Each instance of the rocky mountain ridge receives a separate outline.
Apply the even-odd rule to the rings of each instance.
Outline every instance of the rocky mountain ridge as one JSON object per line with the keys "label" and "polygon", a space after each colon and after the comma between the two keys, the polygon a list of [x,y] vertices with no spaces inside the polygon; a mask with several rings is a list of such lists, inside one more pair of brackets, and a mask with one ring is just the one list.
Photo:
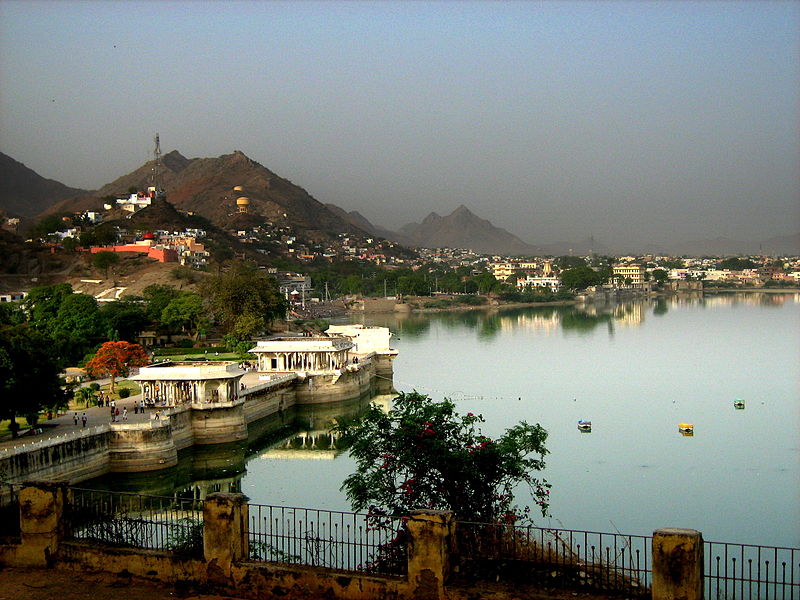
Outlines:
{"label": "rocky mountain ridge", "polygon": [[45,178],[18,161],[5,154],[0,153],[0,209],[10,217],[32,217],[42,212],[54,203],[85,193],[85,190],[69,187],[57,181]]}

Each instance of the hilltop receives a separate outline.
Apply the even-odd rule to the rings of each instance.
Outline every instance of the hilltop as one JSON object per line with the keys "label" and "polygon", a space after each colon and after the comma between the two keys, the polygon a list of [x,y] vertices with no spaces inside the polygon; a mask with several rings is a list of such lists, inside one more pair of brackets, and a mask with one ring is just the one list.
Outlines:
{"label": "hilltop", "polygon": [[[343,232],[350,233],[365,233],[349,222],[339,217],[310,195],[306,190],[281,177],[239,151],[213,158],[186,158],[177,151],[172,151],[162,157],[158,178],[167,195],[170,204],[180,211],[201,216],[219,227],[232,229],[244,225],[268,222],[288,226],[303,232],[308,238],[319,239]],[[94,192],[67,199],[49,207],[43,215],[101,209],[104,203],[127,194],[129,189],[143,189],[152,184],[157,162],[151,160],[132,172],[118,178]],[[249,200],[248,215],[238,214],[236,199],[245,195]],[[234,191],[235,186],[241,186],[244,191]]]}

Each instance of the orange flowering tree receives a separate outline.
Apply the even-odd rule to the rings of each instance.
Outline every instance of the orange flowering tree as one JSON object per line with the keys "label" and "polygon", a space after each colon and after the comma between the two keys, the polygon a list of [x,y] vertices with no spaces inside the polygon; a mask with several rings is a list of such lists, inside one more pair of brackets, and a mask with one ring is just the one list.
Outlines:
{"label": "orange flowering tree", "polygon": [[115,378],[128,376],[131,367],[145,366],[150,362],[149,357],[144,349],[140,345],[122,341],[110,341],[103,344],[85,366],[85,370],[93,377],[110,376],[110,392],[114,394],[115,386]]}

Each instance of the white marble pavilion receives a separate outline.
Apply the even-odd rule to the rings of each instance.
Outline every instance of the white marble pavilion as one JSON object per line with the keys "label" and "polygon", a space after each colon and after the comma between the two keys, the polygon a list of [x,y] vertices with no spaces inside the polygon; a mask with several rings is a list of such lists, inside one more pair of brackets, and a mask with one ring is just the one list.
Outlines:
{"label": "white marble pavilion", "polygon": [[139,382],[142,388],[142,396],[147,406],[172,406],[189,403],[231,402],[238,399],[241,379],[245,372],[239,368],[236,363],[219,361],[198,363],[190,362],[169,361],[140,368],[139,373],[129,379]]}

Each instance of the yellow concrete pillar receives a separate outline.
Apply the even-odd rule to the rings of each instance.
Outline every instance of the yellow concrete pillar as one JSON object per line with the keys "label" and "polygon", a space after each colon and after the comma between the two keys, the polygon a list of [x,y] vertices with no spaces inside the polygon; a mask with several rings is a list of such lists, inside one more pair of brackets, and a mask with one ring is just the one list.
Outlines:
{"label": "yellow concrete pillar", "polygon": [[19,495],[21,545],[16,553],[19,565],[44,567],[51,566],[54,555],[64,534],[64,511],[69,499],[69,491],[67,482],[26,482]]}
{"label": "yellow concrete pillar", "polygon": [[221,583],[229,579],[232,563],[247,558],[249,553],[248,532],[248,507],[243,494],[212,493],[206,496],[203,505],[204,531],[204,556],[207,563],[207,575],[210,581]]}
{"label": "yellow concrete pillar", "polygon": [[700,532],[690,529],[665,528],[654,531],[652,542],[653,575],[652,580],[652,600],[702,600],[704,595],[703,582],[703,538]]}
{"label": "yellow concrete pillar", "polygon": [[407,523],[409,536],[408,551],[408,582],[412,596],[416,600],[440,600],[444,598],[444,585],[449,572],[449,541],[454,517],[451,512],[428,510],[417,510],[412,513]]}

